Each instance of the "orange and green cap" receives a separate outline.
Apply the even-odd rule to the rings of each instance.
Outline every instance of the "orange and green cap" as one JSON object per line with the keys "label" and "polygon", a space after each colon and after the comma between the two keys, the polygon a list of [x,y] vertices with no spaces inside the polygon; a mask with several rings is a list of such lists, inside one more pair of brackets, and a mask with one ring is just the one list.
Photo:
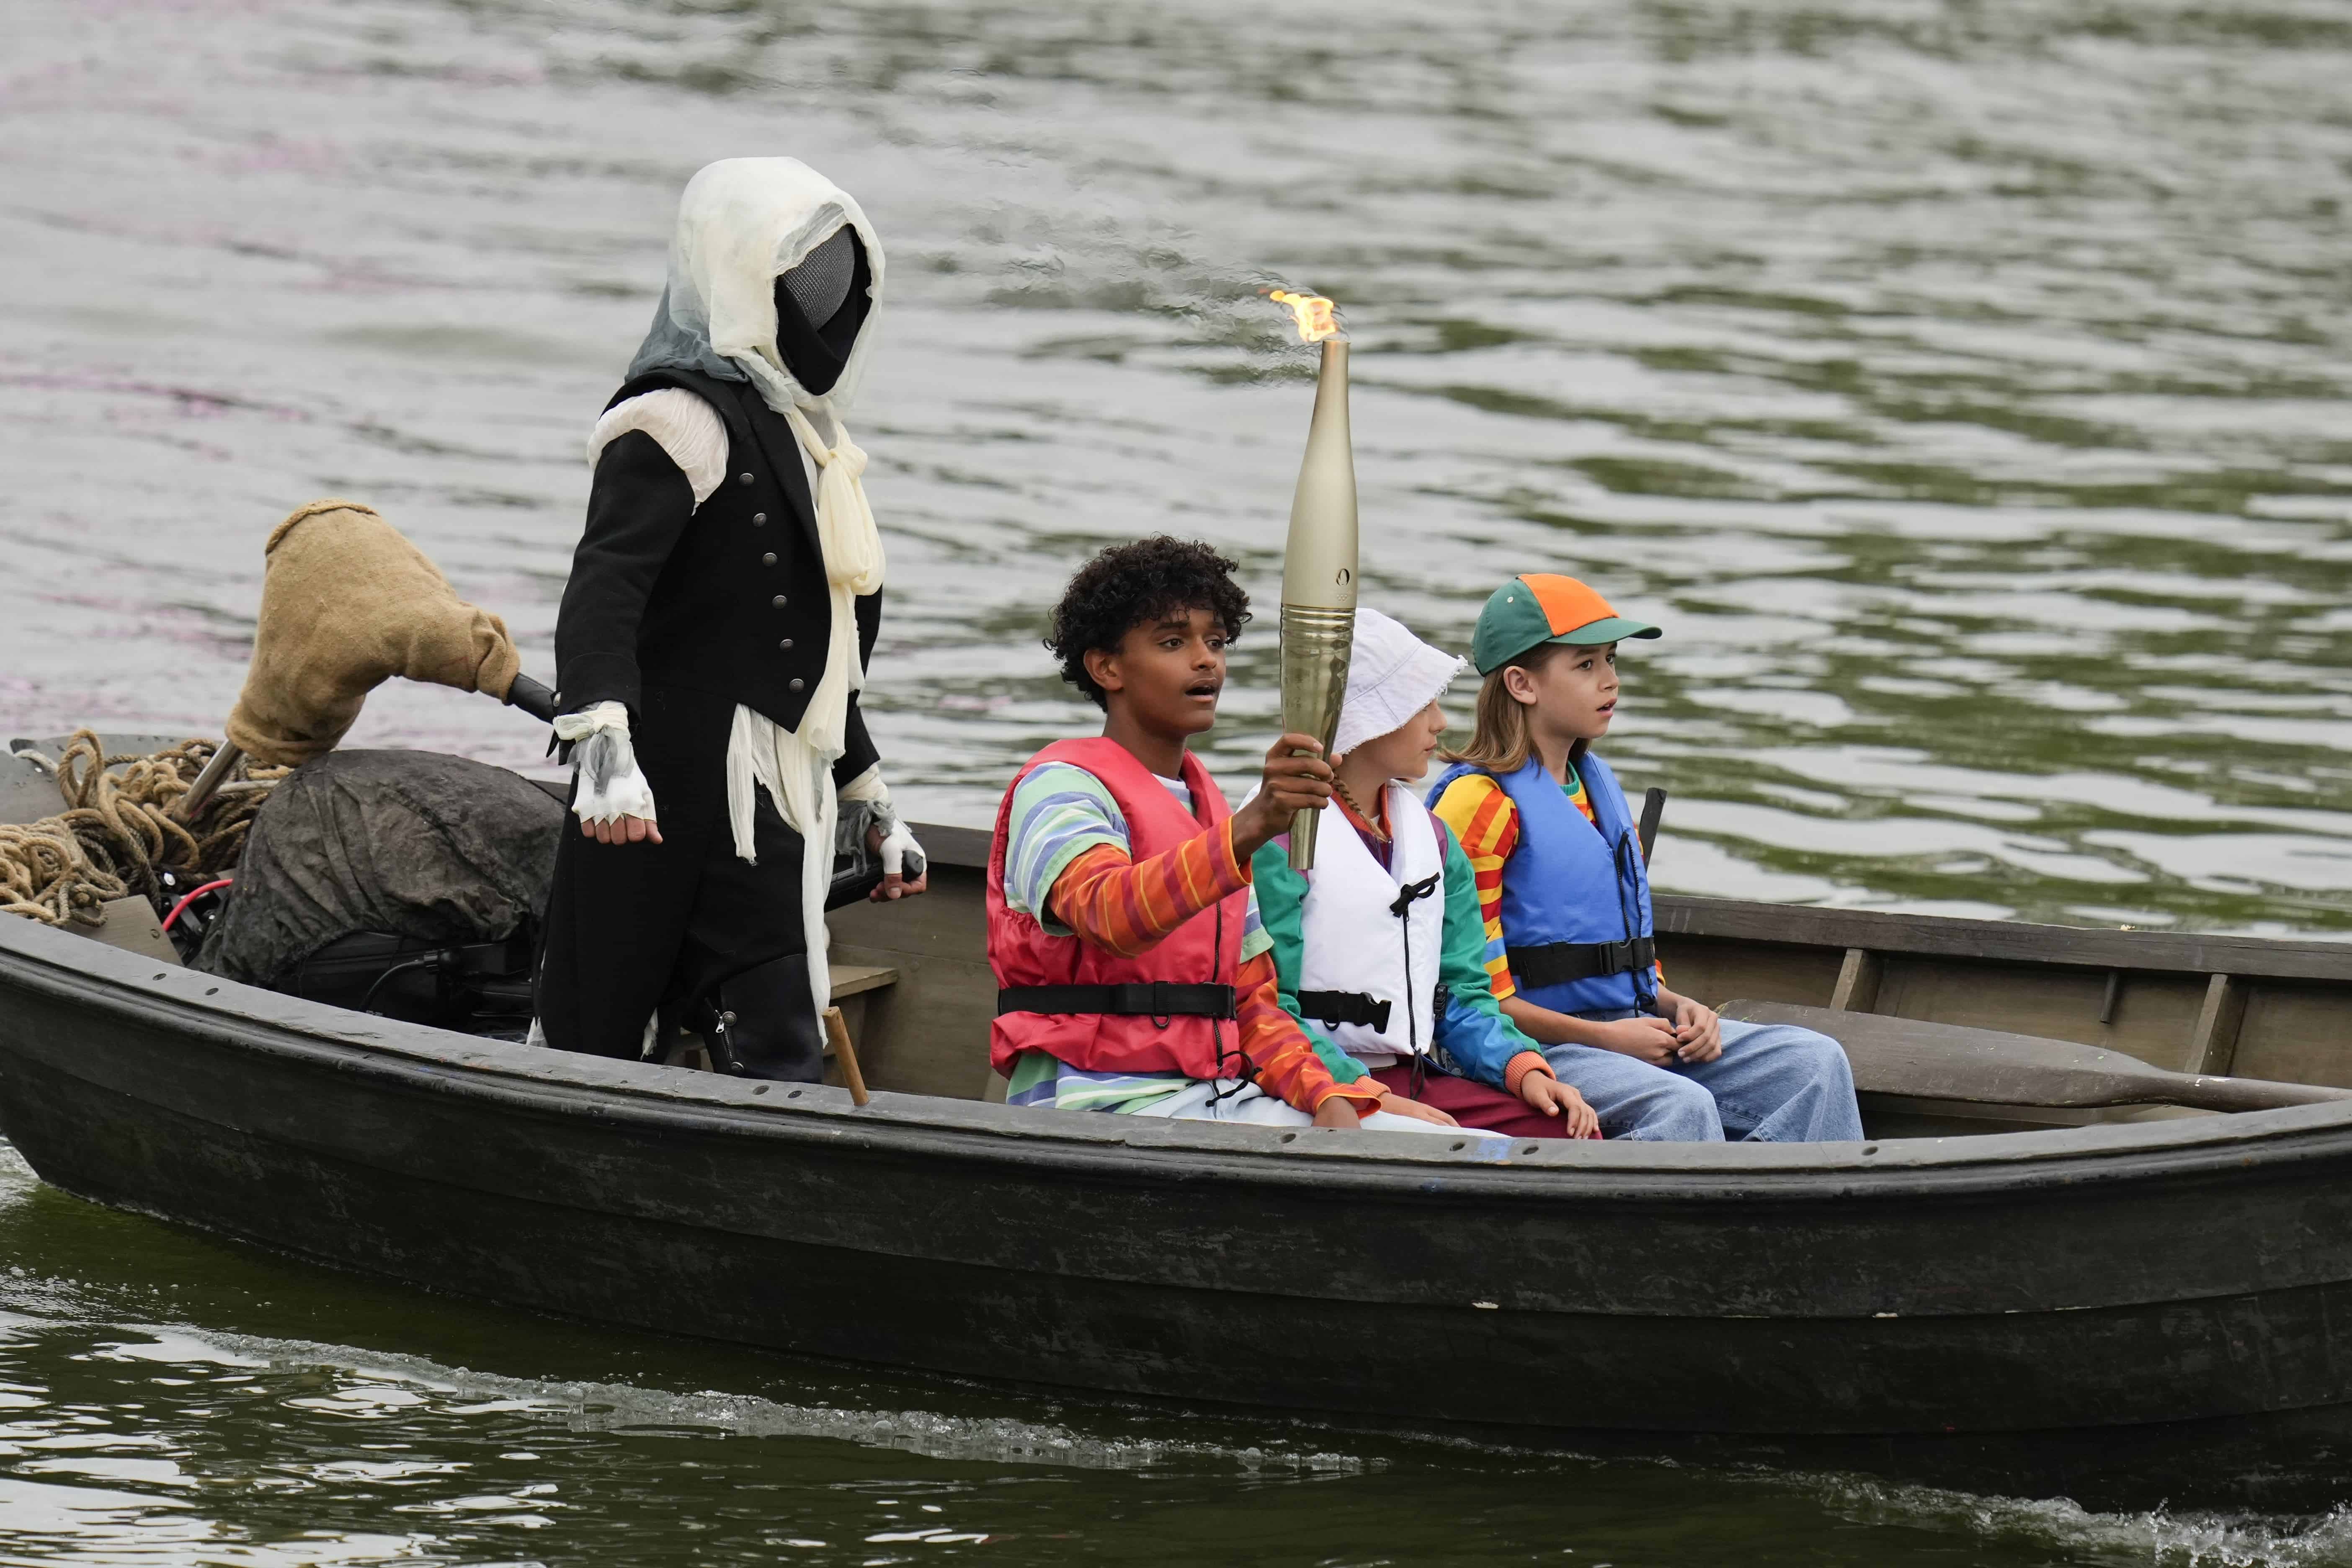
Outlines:
{"label": "orange and green cap", "polygon": [[1473,661],[1479,674],[1485,676],[1544,642],[1592,647],[1629,638],[1654,638],[1661,636],[1660,628],[1620,616],[1598,592],[1577,579],[1557,574],[1529,574],[1509,579],[1491,595],[1480,614],[1474,635]]}

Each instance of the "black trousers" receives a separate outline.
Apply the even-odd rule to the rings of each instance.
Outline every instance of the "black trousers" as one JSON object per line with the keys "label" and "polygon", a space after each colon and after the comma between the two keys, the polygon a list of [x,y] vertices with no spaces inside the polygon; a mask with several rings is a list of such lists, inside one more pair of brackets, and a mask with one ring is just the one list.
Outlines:
{"label": "black trousers", "polygon": [[803,839],[784,823],[763,787],[755,812],[756,866],[737,857],[727,813],[725,760],[734,701],[699,692],[646,687],[633,731],[633,747],[653,792],[663,842],[606,845],[583,836],[573,817],[558,850],[537,981],[536,1006],[548,1046],[626,1059],[639,1057],[646,1023],[659,1008],[667,1016],[686,1010],[736,975],[808,952],[801,894]]}

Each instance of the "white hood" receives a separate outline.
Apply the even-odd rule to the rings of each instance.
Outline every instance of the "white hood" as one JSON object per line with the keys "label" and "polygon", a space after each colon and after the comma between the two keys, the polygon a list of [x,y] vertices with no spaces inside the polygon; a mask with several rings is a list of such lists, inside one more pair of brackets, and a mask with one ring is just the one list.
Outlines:
{"label": "white hood", "polygon": [[[707,164],[691,178],[681,196],[669,257],[667,287],[650,331],[627,371],[630,379],[660,369],[693,370],[722,379],[751,382],[777,413],[797,405],[830,441],[835,414],[850,406],[872,351],[883,292],[885,261],[878,239],[854,197],[795,158],[734,158]],[[778,354],[774,280],[845,226],[855,230],[865,249],[871,278],[867,311],[839,378],[826,395],[813,395],[797,383]]]}

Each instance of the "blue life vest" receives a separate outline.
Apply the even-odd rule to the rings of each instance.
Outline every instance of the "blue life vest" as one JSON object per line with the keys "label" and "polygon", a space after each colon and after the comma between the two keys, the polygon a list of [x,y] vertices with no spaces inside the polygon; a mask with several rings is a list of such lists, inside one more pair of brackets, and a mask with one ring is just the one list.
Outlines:
{"label": "blue life vest", "polygon": [[[1501,924],[1506,948],[1529,948],[1553,943],[1609,943],[1653,935],[1650,890],[1632,815],[1613,773],[1590,752],[1575,764],[1598,822],[1588,821],[1538,757],[1507,776],[1492,774],[1517,810],[1518,837],[1502,872]],[[1638,970],[1624,970],[1533,988],[1514,970],[1517,994],[1538,1006],[1570,1014],[1648,1008],[1655,994],[1654,974],[1646,963]],[[1455,778],[1486,770],[1461,763],[1442,773],[1426,798],[1433,806]]]}

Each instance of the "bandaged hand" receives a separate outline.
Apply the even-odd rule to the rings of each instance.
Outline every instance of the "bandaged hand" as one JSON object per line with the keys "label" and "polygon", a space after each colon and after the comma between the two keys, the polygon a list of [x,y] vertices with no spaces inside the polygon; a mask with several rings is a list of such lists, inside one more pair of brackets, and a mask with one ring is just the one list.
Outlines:
{"label": "bandaged hand", "polygon": [[867,847],[878,856],[884,873],[883,881],[868,895],[870,901],[886,901],[925,892],[928,888],[928,859],[918,841],[892,807],[890,794],[877,767],[870,768],[842,791],[842,799],[866,805],[873,816],[867,830]]}
{"label": "bandaged hand", "polygon": [[919,845],[903,821],[893,816],[877,819],[874,828],[878,837],[875,847],[887,875],[921,880],[927,876],[927,859]]}
{"label": "bandaged hand", "polygon": [[652,792],[634,756],[625,706],[616,701],[596,703],[582,712],[559,715],[553,723],[557,738],[572,744],[576,777],[572,811],[581,819],[583,834],[604,843],[661,842]]}

